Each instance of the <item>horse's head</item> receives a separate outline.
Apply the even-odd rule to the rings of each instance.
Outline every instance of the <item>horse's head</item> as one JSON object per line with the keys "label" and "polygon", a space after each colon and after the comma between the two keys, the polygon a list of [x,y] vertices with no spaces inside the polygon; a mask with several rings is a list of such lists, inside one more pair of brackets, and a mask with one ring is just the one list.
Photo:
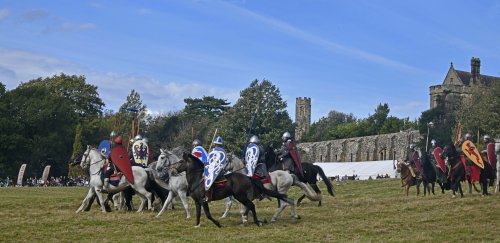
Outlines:
{"label": "horse's head", "polygon": [[447,162],[445,163],[449,163],[451,165],[457,164],[455,163],[459,161],[459,154],[455,147],[455,146],[452,142],[444,147],[442,152],[439,156]]}
{"label": "horse's head", "polygon": [[180,160],[176,155],[169,151],[164,149],[160,149],[160,154],[158,157],[156,168],[157,171],[163,171],[161,170],[167,169]]}
{"label": "horse's head", "polygon": [[200,173],[202,173],[204,169],[204,163],[195,156],[190,153],[184,152],[183,153],[182,158],[177,164],[175,168],[175,170],[179,173],[186,171],[200,171]]}
{"label": "horse's head", "polygon": [[87,169],[91,162],[90,154],[92,151],[92,147],[89,145],[87,145],[87,149],[85,150],[81,156],[79,156],[79,161],[77,160],[75,160],[75,164],[79,162],[82,169]]}

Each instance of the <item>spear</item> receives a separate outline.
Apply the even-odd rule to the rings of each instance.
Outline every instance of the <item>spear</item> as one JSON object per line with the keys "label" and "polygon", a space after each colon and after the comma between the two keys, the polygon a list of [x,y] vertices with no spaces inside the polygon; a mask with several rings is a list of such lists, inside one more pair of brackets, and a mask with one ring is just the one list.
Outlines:
{"label": "spear", "polygon": [[242,154],[242,158],[244,158],[246,150],[247,142],[250,138],[253,127],[254,122],[256,117],[257,111],[258,113],[259,106],[258,106],[255,111],[252,118],[247,134],[247,140],[244,142]]}
{"label": "spear", "polygon": [[211,141],[213,142],[210,142],[209,150],[207,151],[210,151],[214,140],[216,136],[218,129],[217,127],[216,129],[213,136],[212,140]]}

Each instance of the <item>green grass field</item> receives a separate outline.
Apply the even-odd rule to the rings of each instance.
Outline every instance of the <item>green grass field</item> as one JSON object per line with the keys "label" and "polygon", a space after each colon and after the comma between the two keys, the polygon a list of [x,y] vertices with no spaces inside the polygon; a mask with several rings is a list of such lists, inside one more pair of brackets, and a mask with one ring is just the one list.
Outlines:
{"label": "green grass field", "polygon": [[[466,193],[464,198],[451,199],[451,192],[424,197],[415,195],[415,187],[411,188],[411,197],[404,196],[399,180],[379,180],[375,181],[352,181],[335,185],[336,197],[323,196],[323,206],[317,208],[317,203],[305,200],[303,206],[297,209],[302,219],[293,220],[287,207],[278,222],[258,227],[250,221],[243,225],[235,205],[229,217],[220,221],[225,226],[219,229],[202,215],[201,228],[194,228],[195,220],[195,212],[194,205],[191,200],[191,220],[186,220],[184,210],[180,204],[173,210],[169,210],[159,218],[155,218],[156,213],[151,212],[139,213],[118,212],[102,213],[95,203],[90,211],[75,215],[76,211],[89,188],[0,188],[0,242],[18,242],[22,241],[39,242],[95,242],[100,241],[139,242],[190,242],[211,241],[234,242],[238,241],[309,242],[352,241],[382,241],[481,242],[491,242],[500,241],[499,221],[500,217],[499,194],[482,198],[478,193],[470,194]],[[276,201],[264,200],[256,203],[259,218],[270,220],[276,208]],[[223,211],[223,201],[210,203],[212,215],[219,217]],[[299,191],[294,187],[290,194],[296,200],[299,196]],[[326,193],[323,182],[321,189]]]}

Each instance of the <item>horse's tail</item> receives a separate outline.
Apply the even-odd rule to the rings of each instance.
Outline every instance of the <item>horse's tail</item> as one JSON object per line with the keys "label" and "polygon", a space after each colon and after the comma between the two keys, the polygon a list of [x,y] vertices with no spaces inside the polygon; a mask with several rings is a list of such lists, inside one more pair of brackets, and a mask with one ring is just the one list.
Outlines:
{"label": "horse's tail", "polygon": [[298,179],[294,178],[294,180],[293,185],[297,186],[302,189],[302,190],[307,198],[312,201],[321,201],[322,199],[322,194],[313,192],[305,183],[299,181]]}
{"label": "horse's tail", "polygon": [[327,188],[328,192],[331,196],[334,196],[333,187],[333,186],[331,182],[328,177],[327,178],[324,172],[320,166],[316,165],[315,166],[317,169],[320,176],[324,182]]}
{"label": "horse's tail", "polygon": [[287,195],[279,193],[279,192],[273,190],[269,190],[264,187],[261,181],[253,178],[249,177],[253,186],[262,194],[267,195],[267,196],[276,198],[280,200],[286,201],[288,200]]}

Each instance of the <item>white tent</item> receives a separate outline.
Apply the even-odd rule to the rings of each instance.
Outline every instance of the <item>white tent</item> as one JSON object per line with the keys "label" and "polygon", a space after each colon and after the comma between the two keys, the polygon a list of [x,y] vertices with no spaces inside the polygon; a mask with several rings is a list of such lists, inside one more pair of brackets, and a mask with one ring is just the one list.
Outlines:
{"label": "white tent", "polygon": [[327,177],[346,176],[344,175],[350,176],[357,175],[360,180],[367,180],[370,176],[374,179],[379,175],[385,176],[387,173],[391,178],[395,178],[396,174],[395,165],[393,160],[385,160],[383,161],[354,162],[328,162],[314,163],[322,168],[325,173]]}

